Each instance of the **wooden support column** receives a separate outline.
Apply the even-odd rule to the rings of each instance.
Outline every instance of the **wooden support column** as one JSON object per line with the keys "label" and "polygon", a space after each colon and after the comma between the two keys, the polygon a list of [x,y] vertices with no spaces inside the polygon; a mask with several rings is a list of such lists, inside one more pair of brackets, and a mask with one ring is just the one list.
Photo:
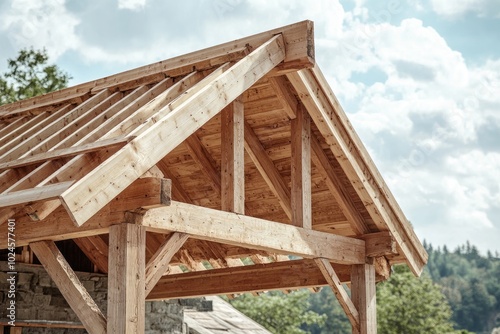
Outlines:
{"label": "wooden support column", "polygon": [[353,334],[377,334],[376,302],[375,269],[374,264],[359,264],[357,265],[352,265],[351,274],[351,298],[355,306],[359,313],[359,320],[360,324],[359,328],[353,327]]}
{"label": "wooden support column", "polygon": [[141,226],[123,223],[123,224],[114,225],[110,227],[109,244],[109,253],[108,296],[108,320],[107,333],[126,334],[140,334],[144,333],[145,327],[145,244],[146,236],[145,229]]}
{"label": "wooden support column", "polygon": [[89,333],[94,334],[106,334],[106,320],[98,307],[78,278],[64,257],[60,252],[54,242],[50,241],[40,241],[29,244],[31,248],[38,258],[66,300],[78,317]]}
{"label": "wooden support column", "polygon": [[291,171],[292,182],[291,193],[292,221],[292,225],[312,229],[311,189],[311,155],[310,132],[310,119],[308,114],[303,105],[301,103],[297,110],[296,118],[291,121],[291,136],[292,140],[291,145],[292,162]]}
{"label": "wooden support column", "polygon": [[222,110],[221,117],[221,179],[221,202],[222,210],[243,214],[245,213],[244,164],[244,106],[241,97],[239,97],[225,108]]}

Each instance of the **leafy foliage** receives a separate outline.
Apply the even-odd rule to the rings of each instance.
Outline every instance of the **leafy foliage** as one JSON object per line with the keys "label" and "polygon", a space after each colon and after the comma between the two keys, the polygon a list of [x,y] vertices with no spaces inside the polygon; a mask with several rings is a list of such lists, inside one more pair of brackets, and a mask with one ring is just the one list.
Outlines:
{"label": "leafy foliage", "polygon": [[492,329],[500,326],[500,259],[489,252],[486,256],[481,256],[476,247],[468,243],[450,252],[446,247],[434,249],[432,245],[424,244],[429,254],[429,259],[427,269],[433,280],[441,286],[446,297],[450,304],[453,314],[452,319],[458,328],[463,328],[478,333],[491,333]]}
{"label": "leafy foliage", "polygon": [[441,291],[440,287],[433,283],[430,277],[426,273],[420,278],[415,278],[406,266],[394,266],[394,272],[389,280],[378,285],[377,290],[378,307],[377,312],[379,334],[385,334],[413,333],[432,334],[456,333],[450,320],[452,314],[450,307]]}
{"label": "leafy foliage", "polygon": [[315,323],[322,325],[327,316],[322,316],[311,310],[308,310],[309,306],[308,297],[310,293],[306,290],[300,290],[288,294],[284,294],[280,292],[270,292],[257,297],[247,294],[230,301],[233,306],[262,325],[274,334],[297,334],[308,333],[301,329],[301,325],[305,324],[309,325]]}
{"label": "leafy foliage", "polygon": [[36,50],[32,49],[24,49],[20,51],[16,59],[8,59],[8,71],[0,76],[0,105],[40,95],[61,89],[67,86],[68,82],[71,78],[67,73],[63,72],[55,65],[48,65],[48,56],[45,50]]}

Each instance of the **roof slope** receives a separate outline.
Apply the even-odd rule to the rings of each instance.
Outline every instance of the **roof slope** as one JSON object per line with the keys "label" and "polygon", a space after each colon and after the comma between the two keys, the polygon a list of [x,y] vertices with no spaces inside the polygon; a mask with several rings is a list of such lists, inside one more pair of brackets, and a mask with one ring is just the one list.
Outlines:
{"label": "roof slope", "polygon": [[198,311],[194,309],[188,309],[184,310],[184,320],[188,325],[190,330],[189,334],[218,334],[222,333],[229,334],[270,334],[270,332],[260,325],[237,310],[219,297],[212,296],[206,298],[213,302],[213,311]]}
{"label": "roof slope", "polygon": [[[17,242],[19,246],[36,240],[86,237],[77,242],[102,270],[106,270],[105,252],[107,240],[95,235],[105,233],[110,225],[124,220],[129,213],[153,208],[168,205],[163,183],[157,184],[154,178],[170,178],[173,200],[207,208],[235,212],[272,222],[280,222],[327,233],[351,245],[347,252],[354,255],[358,238],[371,247],[369,257],[378,258],[381,268],[391,263],[406,262],[418,275],[427,261],[427,254],[369,156],[315,62],[312,22],[305,21],[31,99],[0,107],[0,223],[16,217],[22,236]],[[192,269],[209,260],[213,268],[229,267],[230,259],[251,256],[254,264],[269,261],[268,250],[283,250],[282,246],[260,245],[261,253],[244,249],[254,241],[223,242],[228,236],[214,236],[208,231],[197,241],[190,239],[183,248],[190,251],[174,255],[174,262]],[[234,195],[228,195],[228,164],[241,163],[245,186],[238,210],[226,201]],[[228,158],[228,124],[239,124],[244,134],[238,142],[246,147],[240,158]],[[151,256],[166,237],[152,234],[148,240]],[[165,217],[185,209],[182,203],[158,212]],[[323,252],[307,249],[297,253],[315,258]],[[350,263],[343,252],[331,261]],[[302,230],[284,229],[302,237],[309,238]],[[0,248],[6,248],[6,236],[0,236]],[[240,119],[233,120],[234,109],[241,110]],[[39,221],[36,231],[29,224],[29,220]],[[180,231],[190,227],[183,225],[169,231]],[[159,232],[151,224],[149,232]],[[200,229],[206,218],[200,218]],[[69,218],[76,226],[67,225]],[[197,212],[194,207],[187,212]]]}

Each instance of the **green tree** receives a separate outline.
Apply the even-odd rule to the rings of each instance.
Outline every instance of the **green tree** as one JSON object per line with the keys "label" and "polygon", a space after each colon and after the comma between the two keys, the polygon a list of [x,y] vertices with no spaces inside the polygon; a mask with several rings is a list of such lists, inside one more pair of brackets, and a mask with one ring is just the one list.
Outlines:
{"label": "green tree", "polygon": [[308,301],[309,291],[305,290],[300,290],[288,294],[284,294],[280,292],[270,292],[256,297],[248,294],[243,295],[230,301],[233,306],[275,334],[300,334],[308,332],[301,329],[301,325],[305,324],[310,325],[314,323],[323,324],[326,316],[319,315],[315,312],[308,310],[310,305]]}
{"label": "green tree", "polygon": [[335,295],[330,287],[324,287],[317,293],[311,293],[309,297],[310,305],[310,310],[322,315],[326,315],[325,324],[319,324],[305,325],[301,327],[313,334],[352,334],[352,327],[344,311],[340,305]]}
{"label": "green tree", "polygon": [[67,86],[68,82],[71,78],[68,74],[62,71],[55,65],[49,65],[46,50],[35,50],[31,48],[21,50],[16,59],[8,59],[8,71],[0,75],[0,105],[9,103],[58,90]]}
{"label": "green tree", "polygon": [[428,334],[461,333],[454,330],[451,320],[451,309],[447,302],[445,297],[438,286],[434,284],[428,275],[424,273],[421,278],[415,278],[406,266],[394,266],[394,272],[389,280],[377,286],[377,302],[378,306],[377,313],[379,334],[400,334],[400,333],[411,334],[423,333]]}

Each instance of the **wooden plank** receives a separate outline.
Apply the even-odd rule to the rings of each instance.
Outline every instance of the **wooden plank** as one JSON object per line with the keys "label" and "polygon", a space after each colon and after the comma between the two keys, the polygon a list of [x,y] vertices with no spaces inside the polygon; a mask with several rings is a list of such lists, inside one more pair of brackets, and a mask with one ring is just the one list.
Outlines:
{"label": "wooden plank", "polygon": [[350,297],[347,292],[342,285],[341,281],[330,262],[326,259],[319,258],[314,260],[316,264],[319,268],[329,285],[332,289],[336,296],[339,302],[346,314],[353,328],[359,328],[359,314]]}
{"label": "wooden plank", "polygon": [[277,198],[280,204],[290,221],[292,220],[291,195],[290,190],[272,161],[269,157],[257,136],[249,124],[245,122],[244,134],[245,140],[245,149],[269,187],[270,189]]}
{"label": "wooden plank", "polygon": [[310,140],[311,134],[310,123],[310,119],[304,107],[301,105],[297,108],[296,118],[291,121],[291,195],[292,217],[292,224],[300,227],[312,229],[312,217],[311,174],[311,147]]}
{"label": "wooden plank", "polygon": [[70,213],[76,224],[81,225],[104,206],[124,188],[154,165],[236,98],[284,59],[283,37],[279,35],[273,38],[247,56],[186,100],[119,151],[91,172],[78,181],[62,195],[63,203]]}
{"label": "wooden plank", "polygon": [[191,157],[198,165],[201,169],[202,173],[206,176],[214,191],[219,194],[221,193],[221,176],[219,170],[215,166],[215,162],[207,150],[196,135],[195,133],[186,139],[185,143]]}
{"label": "wooden plank", "polygon": [[134,137],[114,137],[116,138],[107,139],[74,147],[63,148],[46,152],[8,162],[0,163],[0,170],[3,170],[11,168],[17,168],[52,160],[75,156],[81,154],[87,153],[110,148],[117,146],[122,146],[132,140]]}
{"label": "wooden plank", "polygon": [[[210,295],[231,294],[287,289],[294,289],[311,287],[324,286],[328,284],[318,267],[312,259],[297,260],[235,267],[169,275],[163,276],[147,297],[147,300],[158,300],[174,298],[186,298]],[[350,279],[350,266],[334,264],[333,266],[342,283],[347,283]]]}
{"label": "wooden plank", "polygon": [[282,101],[284,111],[290,119],[294,119],[296,117],[298,105],[298,102],[296,98],[292,93],[288,86],[287,80],[285,76],[277,76],[275,77],[270,77],[269,82],[276,94],[279,100]]}
{"label": "wooden plank", "polygon": [[223,211],[228,211],[243,214],[245,213],[245,183],[244,160],[244,107],[242,99],[238,98],[221,111],[221,207]]}
{"label": "wooden plank", "polygon": [[351,277],[351,298],[355,306],[359,313],[359,327],[353,327],[353,333],[366,334],[377,334],[376,301],[375,270],[373,264],[359,264],[352,266]]}
{"label": "wooden plank", "polygon": [[[50,151],[59,148],[70,146],[69,141],[72,138],[75,142],[79,138],[74,136],[78,129],[85,129],[89,121],[100,118],[102,114],[105,114],[107,110],[112,109],[120,101],[123,96],[122,92],[116,92],[110,95],[106,94],[98,100],[95,98],[100,97],[101,93],[98,94],[85,102],[79,107],[74,109],[79,113],[72,113],[72,117],[64,120],[63,126],[59,126],[57,130],[52,125],[46,129],[48,133],[39,139],[31,149],[20,157],[24,157],[35,154]],[[64,147],[64,143],[69,143]],[[105,99],[105,95],[109,95]]]}
{"label": "wooden plank", "polygon": [[175,254],[182,246],[189,236],[187,234],[179,233],[174,233],[163,243],[155,253],[147,264],[145,271],[145,293],[147,296],[154,287],[158,281],[165,273],[172,258]]}
{"label": "wooden plank", "polygon": [[346,188],[330,163],[328,157],[323,150],[318,140],[315,136],[311,136],[311,147],[313,152],[312,159],[313,162],[325,179],[328,188],[335,200],[339,205],[344,215],[351,225],[356,234],[360,235],[361,234],[369,233],[370,231],[364,219],[356,208],[353,201]]}
{"label": "wooden plank", "polygon": [[[7,118],[29,113],[32,109],[81,98],[86,94],[107,88],[118,87],[125,85],[129,89],[134,87],[129,84],[142,78],[163,73],[167,76],[176,76],[189,73],[194,68],[198,70],[207,69],[231,61],[236,61],[244,57],[248,50],[255,50],[275,35],[282,34],[286,53],[284,61],[278,68],[285,70],[304,68],[314,66],[314,46],[313,25],[312,21],[304,21],[265,32],[209,48],[159,62],[98,80],[82,84],[38,97],[18,102],[4,106],[0,106],[0,118]],[[136,86],[143,85],[139,81]]]}
{"label": "wooden plank", "polygon": [[407,261],[414,274],[420,275],[427,260],[427,254],[405,217],[380,176],[364,147],[352,127],[326,82],[319,69],[303,70],[287,75],[309,113],[352,184],[358,195],[365,205],[373,220],[381,230],[388,229],[393,234]]}
{"label": "wooden plank", "polygon": [[[0,159],[5,160],[9,160],[18,156],[13,153],[20,150],[31,140],[37,139],[33,136],[41,132],[46,131],[46,127],[66,114],[71,108],[71,106],[67,105],[51,114],[38,115],[17,129],[2,138],[2,145],[0,148]],[[14,157],[9,157],[10,155]]]}
{"label": "wooden plank", "polygon": [[[60,208],[43,220],[36,223],[36,229],[33,228],[34,224],[29,217],[23,216],[16,219],[16,246],[24,246],[31,242],[43,240],[62,240],[85,237],[107,233],[110,225],[123,222],[127,211],[136,211],[141,208],[148,208],[168,205],[171,197],[170,190],[170,182],[164,179],[150,178],[140,178],[128,187],[109,204],[95,215],[84,225],[80,227],[75,226],[64,208]],[[7,248],[7,233],[0,233],[0,249]]]}
{"label": "wooden plank", "polygon": [[144,227],[130,224],[118,224],[110,227],[109,240],[108,307],[108,313],[107,333],[126,334],[137,334],[144,333],[145,327],[145,247],[146,233]]}
{"label": "wooden plank", "polygon": [[87,291],[56,246],[53,241],[41,241],[30,244],[30,247],[34,252],[54,282],[57,286],[59,290],[78,317],[89,333],[94,334],[101,333],[106,334],[106,320],[99,308]]}
{"label": "wooden plank", "polygon": [[[4,154],[1,158],[5,161],[13,160],[27,154],[32,149],[36,150],[34,152],[40,152],[39,148],[43,146],[44,142],[52,140],[52,144],[58,141],[53,139],[59,132],[64,130],[67,124],[72,122],[103,104],[105,100],[109,98],[111,94],[108,90],[104,90],[90,99],[78,106],[72,109],[68,108],[64,108],[43,120],[44,125],[38,131],[32,130],[31,135],[18,145]],[[119,97],[115,94],[111,96],[116,101]]]}
{"label": "wooden plank", "polygon": [[35,188],[17,191],[0,195],[0,208],[5,207],[26,203],[56,198],[69,188],[75,181],[67,181],[65,182],[57,183]]}
{"label": "wooden plank", "polygon": [[97,268],[100,272],[104,273],[108,273],[108,255],[109,251],[108,246],[100,236],[95,235],[82,238],[77,238],[73,239],[73,240],[89,259]]}
{"label": "wooden plank", "polygon": [[176,232],[188,233],[193,238],[279,253],[301,256],[307,258],[323,257],[329,259],[333,262],[346,264],[359,263],[365,263],[365,241],[297,227],[233,213],[210,209],[174,201],[170,206],[148,210],[143,216],[138,217],[136,222],[148,227],[148,231],[161,233]]}
{"label": "wooden plank", "polygon": [[14,327],[10,327],[10,334],[22,334],[23,327],[19,327],[18,326]]}

